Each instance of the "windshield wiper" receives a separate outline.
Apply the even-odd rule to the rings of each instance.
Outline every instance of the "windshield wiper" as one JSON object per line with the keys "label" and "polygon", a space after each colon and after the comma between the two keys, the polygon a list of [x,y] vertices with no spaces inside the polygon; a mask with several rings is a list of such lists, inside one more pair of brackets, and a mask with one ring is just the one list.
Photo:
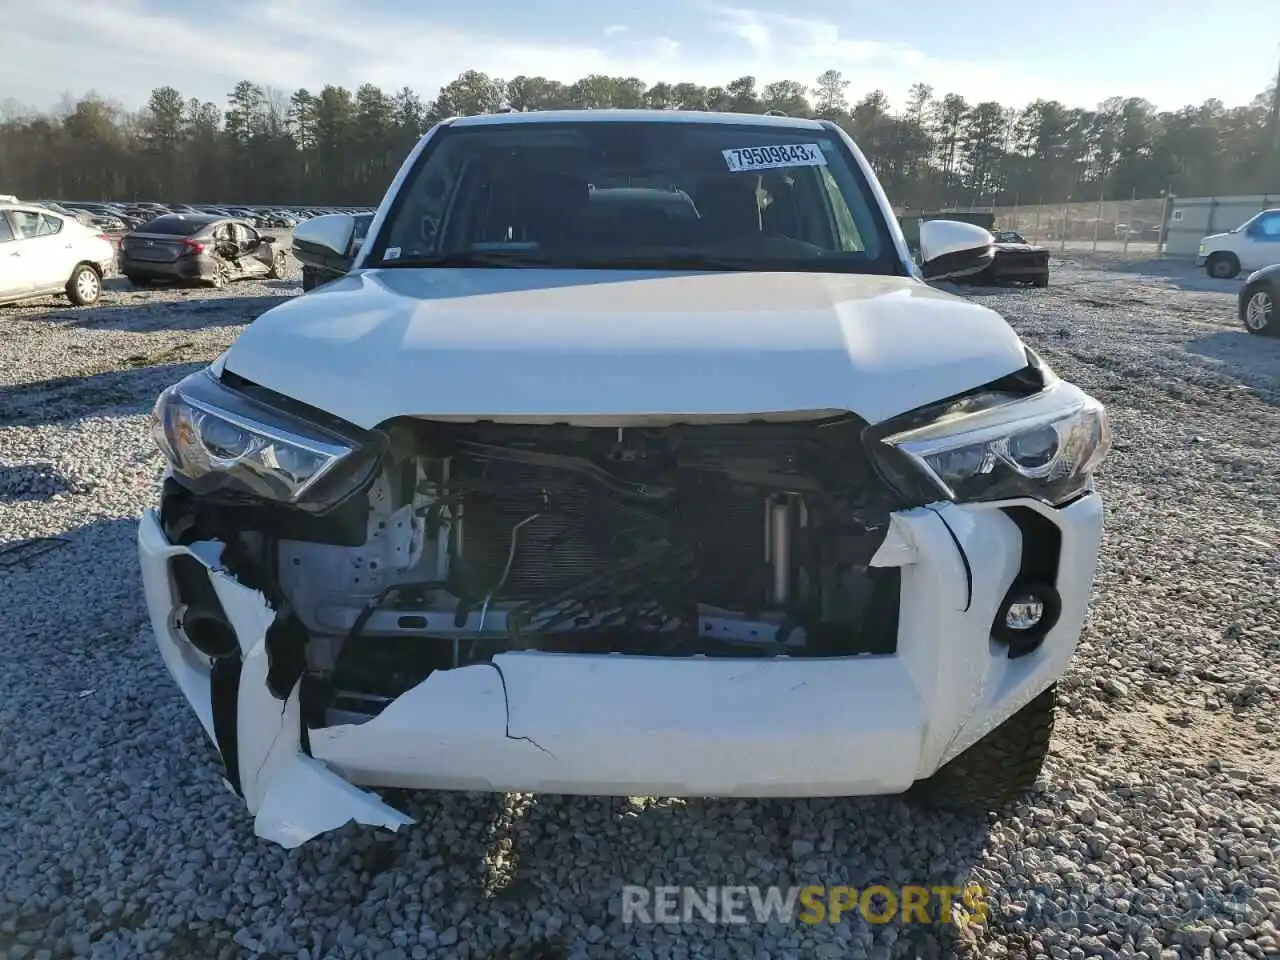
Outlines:
{"label": "windshield wiper", "polygon": [[380,261],[375,265],[379,268],[426,268],[430,267],[451,268],[482,267],[509,267],[554,266],[543,257],[537,256],[525,251],[476,251],[464,252],[460,251],[442,254]]}
{"label": "windshield wiper", "polygon": [[580,261],[582,266],[595,269],[703,270],[730,271],[736,270],[752,271],[770,268],[774,262],[750,259],[711,256],[695,253],[676,253],[661,255],[625,255]]}
{"label": "windshield wiper", "polygon": [[483,267],[597,270],[706,271],[737,272],[841,272],[866,273],[881,272],[874,263],[847,262],[843,258],[799,257],[728,257],[689,252],[598,257],[559,256],[552,258],[525,250],[487,250],[483,251],[458,252],[387,260],[369,265],[378,268],[456,268]]}
{"label": "windshield wiper", "polygon": [[783,272],[848,271],[851,265],[837,260],[812,256],[796,257],[776,256],[754,257],[739,257],[719,256],[696,253],[676,253],[664,255],[621,256],[583,261],[582,266],[597,269],[637,269],[661,271],[670,270],[741,272]]}

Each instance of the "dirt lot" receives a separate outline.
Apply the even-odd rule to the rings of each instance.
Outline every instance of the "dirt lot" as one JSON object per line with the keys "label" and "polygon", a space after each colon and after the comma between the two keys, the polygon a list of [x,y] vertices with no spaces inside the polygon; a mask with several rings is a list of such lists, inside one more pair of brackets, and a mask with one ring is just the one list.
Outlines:
{"label": "dirt lot", "polygon": [[[1235,316],[1235,282],[1218,282],[1167,263],[1122,264],[1057,260],[1050,288],[968,291],[1004,315],[1056,369],[1109,404],[1117,445],[1099,480],[1110,509],[1096,597],[1078,662],[1064,683],[1064,708],[1042,788],[1011,815],[987,824],[923,814],[894,799],[768,802],[407,794],[392,798],[419,822],[396,837],[350,826],[289,853],[255,839],[241,804],[222,787],[216,756],[164,670],[147,634],[134,553],[135,516],[153,502],[160,466],[145,417],[158,390],[217,356],[256,315],[301,290],[297,278],[214,290],[132,290],[113,280],[100,306],[74,310],[52,300],[0,310],[0,549],[37,537],[60,539],[0,553],[0,659],[6,666],[0,740],[0,956],[516,957],[1050,956],[1056,958],[1276,956],[1280,916],[1280,771],[1277,744],[1280,638],[1280,341],[1247,336]],[[864,923],[625,926],[617,919],[621,884],[962,884],[984,884],[993,904],[985,922],[960,910],[939,926]]]}

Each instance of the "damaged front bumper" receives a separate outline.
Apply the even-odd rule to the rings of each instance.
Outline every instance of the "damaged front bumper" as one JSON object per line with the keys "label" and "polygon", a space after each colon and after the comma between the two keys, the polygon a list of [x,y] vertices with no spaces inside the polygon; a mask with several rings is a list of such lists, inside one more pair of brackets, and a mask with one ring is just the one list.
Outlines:
{"label": "damaged front bumper", "polygon": [[[436,671],[366,722],[307,729],[298,685],[272,693],[269,634],[278,617],[262,594],[241,584],[220,565],[220,544],[172,545],[153,510],[141,518],[139,549],[149,615],[164,662],[226,762],[228,783],[243,796],[260,836],[290,847],[351,820],[395,829],[412,821],[353,783],[368,786],[616,795],[790,797],[901,793],[992,731],[1059,677],[1074,653],[1091,589],[1102,523],[1100,498],[1092,493],[1057,509],[1032,501],[972,505],[940,504],[896,513],[872,565],[899,568],[901,592],[896,653],[853,657],[744,659],[508,652],[483,663]],[[1038,525],[1053,532],[1054,580],[1062,611],[1040,645],[1015,658],[993,638],[993,625],[1006,596],[1044,545],[1030,542],[1027,531]],[[193,646],[181,625],[184,613],[176,577],[205,576],[233,629],[237,655],[212,661]]]}

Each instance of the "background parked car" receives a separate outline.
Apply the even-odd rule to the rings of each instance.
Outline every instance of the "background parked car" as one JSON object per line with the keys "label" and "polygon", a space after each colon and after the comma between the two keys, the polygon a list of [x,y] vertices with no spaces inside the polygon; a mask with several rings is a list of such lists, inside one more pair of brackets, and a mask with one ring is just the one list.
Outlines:
{"label": "background parked car", "polygon": [[1220,279],[1232,279],[1243,270],[1254,271],[1280,262],[1280,207],[1261,212],[1231,231],[1205,237],[1200,243],[1195,261],[1197,266],[1204,266],[1209,276]]}
{"label": "background parked car", "polygon": [[995,256],[990,266],[980,273],[965,279],[966,282],[998,284],[1008,282],[1029,283],[1037,287],[1048,287],[1050,272],[1049,268],[1050,252],[1047,247],[1031,244],[1015,231],[994,231],[995,242],[994,246]]}
{"label": "background parked car", "polygon": [[103,277],[110,269],[115,247],[109,238],[86,227],[73,218],[59,214],[37,204],[0,205],[0,303],[9,303],[44,295],[64,293],[74,305],[88,305],[100,299]]}
{"label": "background parked car", "polygon": [[84,213],[89,219],[89,226],[100,231],[108,233],[124,233],[127,229],[125,221],[119,216],[105,207],[98,205],[91,206],[77,203],[64,205],[74,213]]}
{"label": "background parked car", "polygon": [[154,281],[204,282],[218,288],[236,279],[255,277],[283,278],[287,253],[277,246],[274,237],[261,235],[245,220],[208,215],[171,214],[151,220],[141,231],[132,232],[121,239],[118,260],[120,271],[135,286],[144,286]]}
{"label": "background parked car", "polygon": [[1280,336],[1280,315],[1276,310],[1276,305],[1280,300],[1280,263],[1257,271],[1248,277],[1238,296],[1239,315],[1247,330],[1252,334],[1275,337]]}
{"label": "background parked car", "polygon": [[266,211],[260,214],[264,226],[271,228],[292,228],[297,222],[295,218],[282,211]]}
{"label": "background parked car", "polygon": [[38,205],[65,217],[73,219],[85,226],[93,227],[93,217],[86,211],[78,211],[72,210],[54,201],[43,200],[37,201]]}

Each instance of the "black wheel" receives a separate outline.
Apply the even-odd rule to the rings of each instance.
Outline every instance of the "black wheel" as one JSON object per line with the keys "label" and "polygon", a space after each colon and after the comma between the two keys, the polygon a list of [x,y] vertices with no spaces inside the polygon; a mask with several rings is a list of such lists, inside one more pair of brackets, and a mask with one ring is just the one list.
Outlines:
{"label": "black wheel", "polygon": [[150,278],[142,277],[135,275],[126,275],[127,282],[134,288],[144,288],[150,285],[152,281]]}
{"label": "black wheel", "polygon": [[302,278],[302,288],[304,292],[314,289],[318,284],[318,277],[313,269],[308,267],[303,269]]}
{"label": "black wheel", "polygon": [[71,303],[77,306],[84,306],[92,304],[98,301],[101,295],[102,288],[100,275],[94,268],[86,264],[80,264],[74,270],[66,286],[66,293]]}
{"label": "black wheel", "polygon": [[286,254],[282,249],[274,253],[272,265],[267,278],[278,280],[283,279],[286,269]]}
{"label": "black wheel", "polygon": [[1241,269],[1239,261],[1235,254],[1218,252],[1209,256],[1206,262],[1206,272],[1210,277],[1218,279],[1231,279],[1238,275]]}
{"label": "black wheel", "polygon": [[1049,275],[1047,272],[1043,274],[1033,277],[1032,286],[1039,288],[1046,288],[1049,284]]}
{"label": "black wheel", "polygon": [[1264,284],[1256,284],[1244,291],[1240,312],[1241,319],[1249,333],[1264,336],[1280,337],[1280,319],[1276,313],[1276,299],[1272,290]]}
{"label": "black wheel", "polygon": [[931,777],[914,785],[907,796],[928,805],[961,813],[978,815],[1002,808],[1018,800],[1033,787],[1048,751],[1053,728],[1056,699],[1056,684],[1051,686],[992,732],[946,764]]}

